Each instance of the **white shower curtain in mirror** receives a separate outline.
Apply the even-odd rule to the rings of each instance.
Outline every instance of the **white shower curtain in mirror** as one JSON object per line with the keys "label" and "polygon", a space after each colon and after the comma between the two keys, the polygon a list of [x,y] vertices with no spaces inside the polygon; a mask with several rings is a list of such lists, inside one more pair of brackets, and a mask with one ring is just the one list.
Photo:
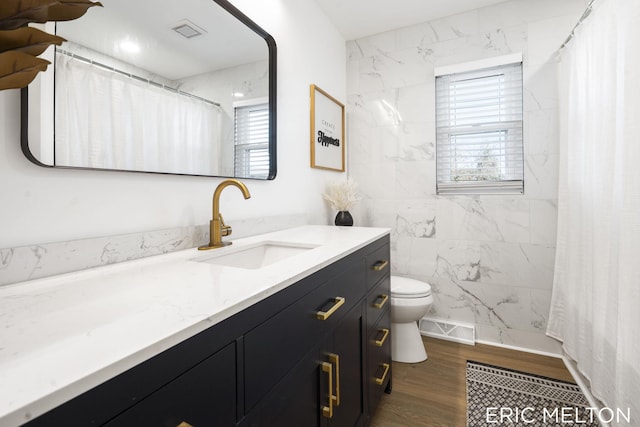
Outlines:
{"label": "white shower curtain in mirror", "polygon": [[66,166],[211,175],[219,175],[220,116],[218,107],[129,77],[73,58],[59,53],[56,58],[55,145],[56,164]]}
{"label": "white shower curtain in mirror", "polygon": [[632,425],[640,426],[640,418],[640,0],[596,0],[591,14],[577,29],[574,37],[562,52],[560,69],[561,117],[560,167],[558,235],[553,293],[547,334],[562,341],[565,352],[576,361],[579,369],[589,380],[593,394],[608,407],[631,412]]}

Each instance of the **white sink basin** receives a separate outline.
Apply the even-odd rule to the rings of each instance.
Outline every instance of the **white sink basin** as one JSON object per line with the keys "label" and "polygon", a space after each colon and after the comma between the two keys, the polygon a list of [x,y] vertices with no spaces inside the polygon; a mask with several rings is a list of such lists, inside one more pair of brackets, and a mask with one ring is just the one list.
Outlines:
{"label": "white sink basin", "polygon": [[247,246],[235,248],[233,247],[225,248],[223,253],[213,253],[200,257],[194,259],[194,261],[246,269],[259,269],[266,266],[292,257],[306,252],[317,247],[318,245],[296,243],[267,241]]}

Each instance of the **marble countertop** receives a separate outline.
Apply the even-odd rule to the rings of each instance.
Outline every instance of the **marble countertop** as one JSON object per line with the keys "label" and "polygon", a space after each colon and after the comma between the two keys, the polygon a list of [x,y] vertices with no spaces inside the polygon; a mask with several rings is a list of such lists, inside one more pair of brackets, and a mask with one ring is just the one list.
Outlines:
{"label": "marble countertop", "polygon": [[[387,234],[390,230],[380,228],[305,226],[237,240],[229,247],[205,252],[191,249],[118,264],[0,287],[0,424],[4,426],[20,425],[254,304]],[[259,269],[243,269],[193,261],[205,255],[236,251],[263,241],[283,242],[316,246],[312,249]]]}

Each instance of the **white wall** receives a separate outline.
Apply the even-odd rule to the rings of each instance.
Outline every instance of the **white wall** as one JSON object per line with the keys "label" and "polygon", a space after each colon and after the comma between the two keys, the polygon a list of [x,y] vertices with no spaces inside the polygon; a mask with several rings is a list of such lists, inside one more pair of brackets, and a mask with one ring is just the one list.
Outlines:
{"label": "white wall", "polygon": [[[558,160],[556,52],[584,11],[585,0],[512,0],[488,7],[348,42],[348,121],[350,148],[350,175],[359,183],[366,200],[353,212],[357,221],[367,225],[392,227],[392,263],[394,272],[431,282],[435,301],[429,317],[474,324],[480,340],[550,352],[558,352],[559,344],[544,335],[550,302],[556,237]],[[516,196],[436,196],[435,191],[435,88],[434,67],[498,56],[522,51],[524,62],[525,194]]]}
{"label": "white wall", "polygon": [[[18,90],[0,91],[0,248],[5,248],[208,223],[211,213],[211,195],[221,179],[134,173],[86,171],[42,168],[31,164],[20,151],[20,94]],[[253,19],[275,38],[278,48],[278,173],[275,181],[246,181],[253,197],[245,201],[236,189],[227,189],[222,197],[221,208],[228,223],[233,224],[234,220],[285,214],[305,215],[311,223],[328,223],[332,216],[320,197],[326,182],[346,175],[309,168],[309,85],[315,83],[344,102],[346,93],[345,42],[312,0],[274,0],[270,1],[234,0],[235,5]]]}

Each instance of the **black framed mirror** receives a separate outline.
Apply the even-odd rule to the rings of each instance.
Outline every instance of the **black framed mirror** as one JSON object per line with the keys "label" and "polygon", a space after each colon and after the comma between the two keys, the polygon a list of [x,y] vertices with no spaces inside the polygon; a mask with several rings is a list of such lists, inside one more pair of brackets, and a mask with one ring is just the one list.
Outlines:
{"label": "black framed mirror", "polygon": [[270,35],[226,0],[185,0],[178,2],[167,0],[101,0],[104,7],[91,9],[79,20],[55,23],[55,33],[68,40],[59,47],[51,48],[43,55],[53,63],[29,87],[22,90],[22,149],[27,158],[39,166],[258,179],[274,179],[276,174],[276,43]]}

